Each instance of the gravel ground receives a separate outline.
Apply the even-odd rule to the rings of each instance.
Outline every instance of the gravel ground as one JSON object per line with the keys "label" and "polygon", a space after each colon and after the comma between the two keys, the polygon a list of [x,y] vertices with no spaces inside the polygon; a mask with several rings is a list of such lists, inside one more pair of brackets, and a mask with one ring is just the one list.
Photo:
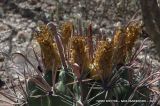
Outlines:
{"label": "gravel ground", "polygon": [[[93,25],[94,30],[94,34],[96,34],[100,33],[104,35],[111,36],[113,36],[114,31],[117,24],[121,23],[122,25],[127,23],[133,16],[133,15],[138,14],[135,19],[136,19],[140,20],[141,18],[139,11],[139,6],[137,3],[131,2],[128,6],[124,6],[126,7],[125,11],[123,10],[124,5],[120,2],[115,2],[115,0],[57,0],[57,2],[53,0],[0,0],[0,52],[4,52],[8,54],[15,53],[13,52],[18,52],[27,53],[25,52],[29,49],[26,49],[31,46],[29,45],[34,43],[34,41],[32,41],[33,37],[33,33],[35,29],[39,22],[43,22],[46,23],[51,20],[52,20],[58,24],[60,24],[64,22],[62,21],[70,20],[76,22],[78,22],[75,20],[79,19],[83,22],[87,22],[91,21]],[[157,54],[155,50],[155,48],[151,40],[148,40],[145,44],[147,47],[145,51],[140,54],[139,58],[142,62],[144,59],[144,52],[149,54],[148,55],[147,60],[152,61],[153,66],[152,64],[153,69],[158,70],[160,65]],[[0,106],[10,106],[5,103],[0,101]],[[4,4],[8,1],[12,1],[10,3]],[[141,41],[145,38],[143,38],[138,41]],[[1,94],[0,98],[3,98]]]}

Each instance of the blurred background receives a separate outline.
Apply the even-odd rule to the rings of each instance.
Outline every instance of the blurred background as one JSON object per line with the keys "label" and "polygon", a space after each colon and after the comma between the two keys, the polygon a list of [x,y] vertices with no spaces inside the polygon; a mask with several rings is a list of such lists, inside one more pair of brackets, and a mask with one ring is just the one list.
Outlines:
{"label": "blurred background", "polygon": [[63,22],[67,21],[71,21],[75,24],[76,24],[80,21],[85,27],[85,24],[91,22],[93,27],[93,30],[94,34],[100,34],[108,36],[112,36],[114,32],[114,29],[118,26],[124,25],[132,19],[136,20],[140,22],[141,20],[141,14],[140,9],[139,0],[0,0],[0,51],[2,51],[10,54],[11,53],[17,51],[25,51],[27,46],[28,46],[30,41],[32,40],[33,36],[32,37],[33,32],[39,23],[46,23],[50,21],[55,21],[53,22],[57,23],[59,27]]}

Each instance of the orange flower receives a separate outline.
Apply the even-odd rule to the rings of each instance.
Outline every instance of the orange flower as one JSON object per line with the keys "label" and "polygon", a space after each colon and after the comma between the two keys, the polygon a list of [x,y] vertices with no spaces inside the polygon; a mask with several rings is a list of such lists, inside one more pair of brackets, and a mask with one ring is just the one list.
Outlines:
{"label": "orange flower", "polygon": [[[112,45],[109,41],[100,41],[98,45],[98,47],[96,51],[95,58],[94,62],[97,73],[98,74],[99,72],[101,76],[105,79],[110,77],[112,73],[112,52],[113,54]],[[96,70],[93,70],[94,74],[95,73],[94,71]],[[92,75],[92,72],[91,73]]]}
{"label": "orange flower", "polygon": [[38,33],[36,39],[39,44],[41,49],[41,53],[43,60],[44,65],[47,71],[48,70],[52,70],[54,64],[56,66],[60,64],[60,62],[59,53],[58,55],[56,44],[54,42],[52,34],[48,28],[47,26],[43,25],[41,26],[40,27],[40,33]]}
{"label": "orange flower", "polygon": [[126,55],[126,51],[125,38],[126,38],[124,29],[118,29],[115,34],[113,40],[112,38],[113,47],[113,51],[114,49],[113,54],[113,58],[112,59],[114,65],[115,63],[115,65],[120,63],[124,63],[125,61]]}
{"label": "orange flower", "polygon": [[67,22],[63,24],[62,29],[62,41],[64,45],[64,46],[68,44],[69,38],[71,37],[72,29],[72,23],[68,22]]}
{"label": "orange flower", "polygon": [[126,44],[127,50],[129,53],[132,49],[134,45],[134,44],[138,37],[140,33],[140,27],[137,25],[130,25],[132,26],[128,26],[126,30],[126,38],[125,42]]}
{"label": "orange flower", "polygon": [[85,70],[87,70],[89,66],[89,62],[87,54],[86,48],[85,44],[86,46],[85,38],[81,36],[74,36],[73,38],[72,36],[71,43],[71,62],[73,63],[77,63],[80,67],[80,71]]}

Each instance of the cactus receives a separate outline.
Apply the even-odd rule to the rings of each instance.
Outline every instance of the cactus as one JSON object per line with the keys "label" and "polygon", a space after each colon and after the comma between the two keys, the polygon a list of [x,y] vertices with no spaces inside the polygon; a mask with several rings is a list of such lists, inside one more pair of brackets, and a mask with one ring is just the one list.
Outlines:
{"label": "cactus", "polygon": [[28,105],[31,106],[55,106],[53,105],[60,106],[73,106],[66,103],[66,102],[62,100],[59,96],[51,96],[47,95],[49,96],[45,95],[44,96],[42,95],[39,96],[31,97],[28,98]]}
{"label": "cactus", "polygon": [[[144,84],[149,80],[142,80],[134,77],[134,71],[133,64],[135,57],[139,52],[138,50],[133,56],[132,49],[137,38],[140,30],[137,24],[118,29],[116,32],[114,37],[110,41],[106,39],[97,39],[96,44],[93,43],[94,37],[92,34],[92,28],[90,23],[89,26],[89,36],[77,35],[71,35],[73,30],[72,27],[73,27],[71,23],[66,23],[62,28],[61,33],[58,33],[56,27],[53,23],[50,23],[41,27],[41,31],[37,34],[36,39],[40,46],[43,66],[41,72],[30,62],[26,59],[28,63],[32,65],[36,74],[30,76],[27,82],[25,90],[22,90],[27,94],[24,96],[25,100],[21,102],[23,102],[25,106],[89,106],[93,106],[91,105],[100,106],[111,106],[116,104],[122,106],[129,105],[133,105],[134,103],[119,102],[123,100],[130,100],[135,99],[148,100],[149,98],[150,92]],[[106,102],[109,100],[117,100],[118,102]],[[135,105],[139,106],[139,103],[135,103]],[[152,76],[151,74],[148,79]],[[141,82],[140,84],[137,82]],[[142,97],[141,92],[143,95]],[[67,39],[67,41],[64,40]]]}

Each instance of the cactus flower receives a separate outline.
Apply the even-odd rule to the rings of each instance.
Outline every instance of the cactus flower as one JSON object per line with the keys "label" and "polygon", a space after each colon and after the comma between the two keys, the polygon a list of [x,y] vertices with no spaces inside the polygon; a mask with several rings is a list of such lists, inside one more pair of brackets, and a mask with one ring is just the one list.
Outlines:
{"label": "cactus flower", "polygon": [[36,38],[36,39],[40,46],[41,50],[41,54],[43,59],[44,65],[47,71],[48,70],[52,70],[53,66],[56,66],[60,64],[60,60],[56,45],[54,41],[53,37],[47,26],[44,25],[40,27],[40,34],[39,32]]}

